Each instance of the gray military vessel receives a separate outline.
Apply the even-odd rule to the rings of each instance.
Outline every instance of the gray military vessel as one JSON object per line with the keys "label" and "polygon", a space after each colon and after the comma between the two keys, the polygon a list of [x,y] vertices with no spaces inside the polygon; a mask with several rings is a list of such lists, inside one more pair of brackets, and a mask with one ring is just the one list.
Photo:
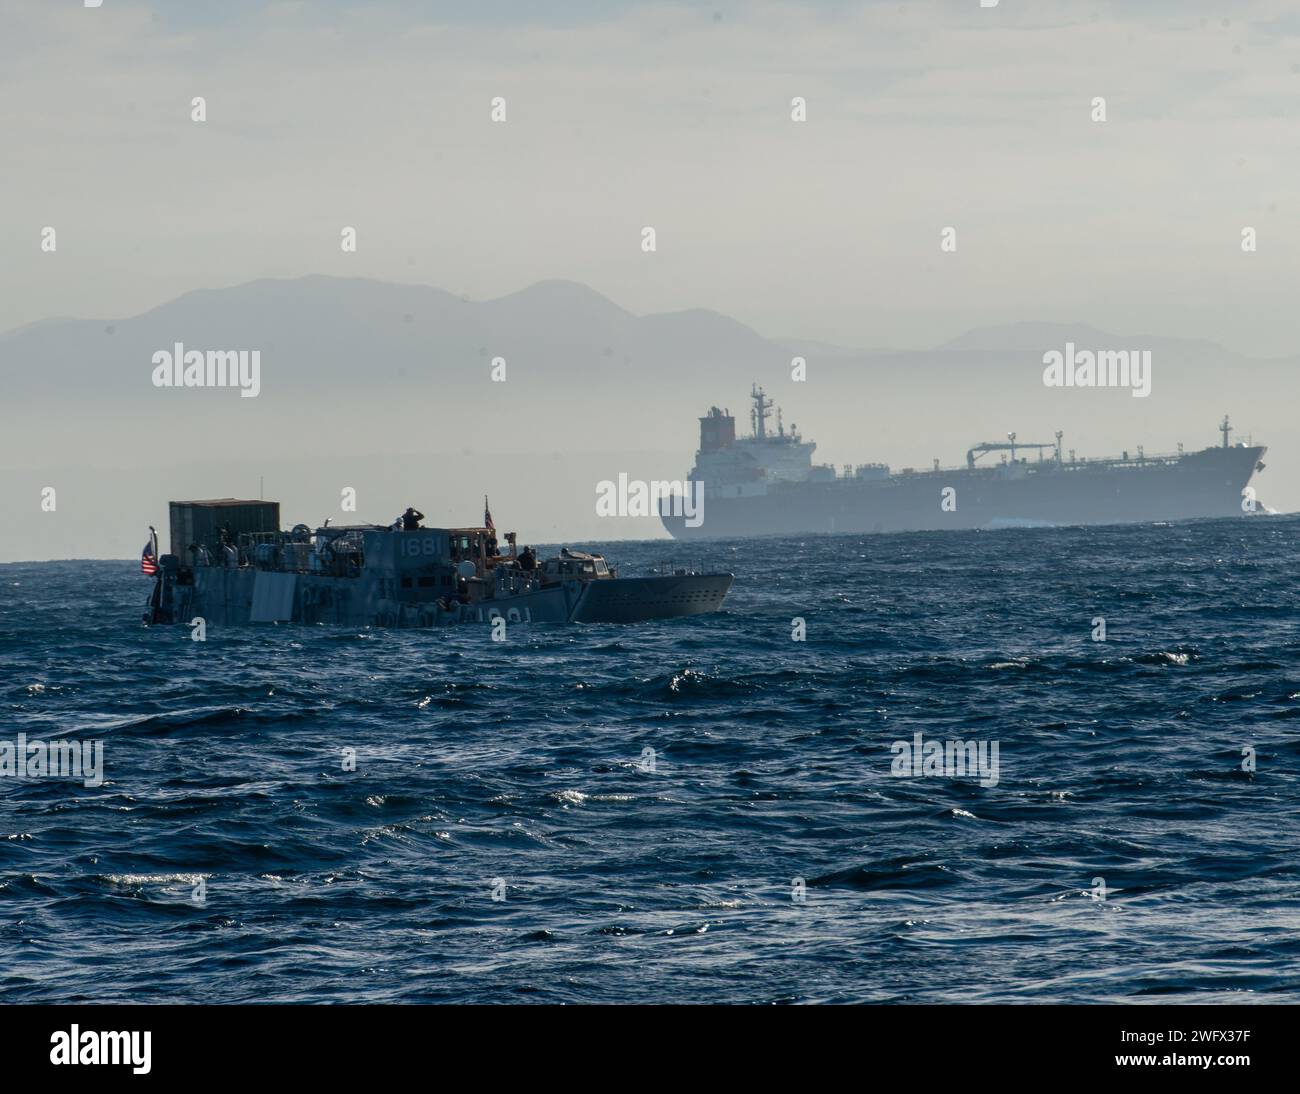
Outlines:
{"label": "gray military vessel", "polygon": [[640,577],[620,577],[602,555],[563,548],[553,558],[539,559],[530,548],[518,551],[515,533],[506,533],[503,553],[494,527],[420,528],[412,510],[392,526],[358,525],[280,530],[278,502],[219,499],[170,503],[172,553],[158,556],[155,535],[143,552],[142,569],[156,577],[144,618],[146,623],[191,623],[196,617],[213,624],[298,623],[356,626],[423,627],[504,619],[508,622],[627,623],[700,614],[719,610],[734,578],[730,573],[697,573],[682,569]]}

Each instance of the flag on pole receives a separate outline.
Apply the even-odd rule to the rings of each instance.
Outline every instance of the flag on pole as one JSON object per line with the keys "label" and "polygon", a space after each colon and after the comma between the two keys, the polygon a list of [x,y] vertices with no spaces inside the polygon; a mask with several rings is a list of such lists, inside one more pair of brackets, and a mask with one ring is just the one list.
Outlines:
{"label": "flag on pole", "polygon": [[159,570],[153,545],[153,540],[151,536],[150,541],[146,543],[142,551],[141,562],[141,570],[144,575],[153,575],[157,574]]}
{"label": "flag on pole", "polygon": [[495,532],[495,526],[489,509],[487,496],[485,495],[484,527]]}

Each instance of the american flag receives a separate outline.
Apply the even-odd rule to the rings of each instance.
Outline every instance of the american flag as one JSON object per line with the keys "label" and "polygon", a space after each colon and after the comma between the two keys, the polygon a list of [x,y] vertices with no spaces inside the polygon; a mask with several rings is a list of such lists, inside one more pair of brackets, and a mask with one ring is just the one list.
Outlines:
{"label": "american flag", "polygon": [[488,497],[485,495],[484,525],[486,529],[494,531],[495,527],[488,505]]}
{"label": "american flag", "polygon": [[159,569],[154,552],[152,539],[146,543],[142,551],[141,562],[141,570],[143,574],[150,575],[154,575],[158,573]]}

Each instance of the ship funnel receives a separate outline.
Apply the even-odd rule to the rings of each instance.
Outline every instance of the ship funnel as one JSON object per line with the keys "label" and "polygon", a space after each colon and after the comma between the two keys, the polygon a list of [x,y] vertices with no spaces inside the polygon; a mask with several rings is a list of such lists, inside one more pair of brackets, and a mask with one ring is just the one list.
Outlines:
{"label": "ship funnel", "polygon": [[715,406],[710,408],[709,414],[700,418],[700,452],[710,452],[729,447],[735,442],[735,419],[728,413]]}

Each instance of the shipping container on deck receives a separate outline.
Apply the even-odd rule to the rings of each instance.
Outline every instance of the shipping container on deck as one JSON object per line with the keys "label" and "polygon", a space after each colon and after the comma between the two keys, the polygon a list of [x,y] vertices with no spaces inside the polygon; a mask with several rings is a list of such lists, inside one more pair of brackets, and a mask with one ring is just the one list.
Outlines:
{"label": "shipping container on deck", "polygon": [[234,537],[246,533],[273,533],[279,531],[280,507],[278,502],[227,498],[221,499],[170,502],[170,519],[171,553],[178,556],[185,566],[192,562],[188,549],[191,544],[203,545],[215,551],[220,543],[220,528],[228,524]]}

